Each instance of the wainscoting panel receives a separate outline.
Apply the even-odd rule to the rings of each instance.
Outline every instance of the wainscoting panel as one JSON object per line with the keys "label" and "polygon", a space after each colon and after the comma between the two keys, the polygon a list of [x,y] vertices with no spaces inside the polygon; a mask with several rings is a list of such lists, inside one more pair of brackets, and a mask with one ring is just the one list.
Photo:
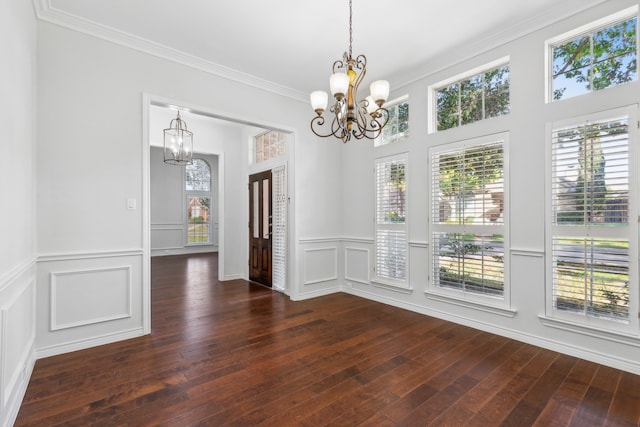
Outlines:
{"label": "wainscoting panel", "polygon": [[324,247],[322,248],[305,249],[304,254],[304,264],[305,268],[304,275],[304,285],[310,285],[325,282],[334,281],[338,279],[338,261],[337,259],[338,247]]}
{"label": "wainscoting panel", "polygon": [[51,295],[51,322],[50,327],[52,331],[131,317],[131,265],[90,270],[61,272],[52,272],[50,277]]}
{"label": "wainscoting panel", "polygon": [[152,224],[151,227],[150,237],[152,250],[157,250],[180,249],[184,247],[184,227],[182,223],[175,224]]}
{"label": "wainscoting panel", "polygon": [[29,380],[35,361],[35,319],[36,315],[35,298],[35,257],[19,267],[6,278],[0,278],[0,426],[10,425],[17,414]]}
{"label": "wainscoting panel", "polygon": [[122,251],[45,255],[38,258],[36,341],[37,358],[45,357],[117,341],[143,335],[143,311],[142,250],[124,250]]}
{"label": "wainscoting panel", "polygon": [[370,259],[370,252],[368,248],[345,247],[345,280],[348,281],[361,283],[366,285],[370,284],[370,274],[371,270]]}

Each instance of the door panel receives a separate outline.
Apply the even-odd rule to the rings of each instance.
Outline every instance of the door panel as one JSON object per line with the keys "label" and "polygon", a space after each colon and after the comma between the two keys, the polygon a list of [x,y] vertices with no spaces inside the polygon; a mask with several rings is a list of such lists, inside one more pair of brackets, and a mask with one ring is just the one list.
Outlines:
{"label": "door panel", "polygon": [[249,224],[249,276],[250,280],[272,287],[272,187],[271,183],[272,177],[271,170],[260,173],[249,176],[249,207],[250,211],[249,216],[250,219]]}

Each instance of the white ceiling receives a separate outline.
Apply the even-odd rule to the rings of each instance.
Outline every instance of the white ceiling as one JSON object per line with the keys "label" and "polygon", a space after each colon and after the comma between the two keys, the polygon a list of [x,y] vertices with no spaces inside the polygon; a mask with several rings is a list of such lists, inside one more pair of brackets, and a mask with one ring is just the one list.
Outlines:
{"label": "white ceiling", "polygon": [[[340,59],[349,42],[348,23],[349,17],[348,0],[186,0],[34,0],[40,18],[115,40],[126,40],[124,44],[138,44],[140,49],[153,50],[162,46],[164,54],[179,53],[199,66],[244,79],[282,89],[297,98],[317,89],[328,90],[328,79],[333,61]],[[486,49],[606,0],[353,0],[353,54],[366,54],[368,61],[367,83],[380,78],[390,79],[393,86],[398,83],[398,76],[417,78],[429,72],[429,62],[450,49],[462,49],[468,53]]]}

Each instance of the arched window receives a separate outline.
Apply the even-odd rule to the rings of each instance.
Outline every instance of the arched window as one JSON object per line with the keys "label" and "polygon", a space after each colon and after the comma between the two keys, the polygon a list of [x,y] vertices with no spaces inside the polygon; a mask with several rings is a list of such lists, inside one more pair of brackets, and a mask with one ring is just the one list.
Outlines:
{"label": "arched window", "polygon": [[186,166],[185,186],[186,194],[186,203],[187,223],[186,227],[187,241],[187,245],[211,244],[211,202],[212,198],[211,189],[211,168],[207,162],[202,159],[194,158],[192,164]]}

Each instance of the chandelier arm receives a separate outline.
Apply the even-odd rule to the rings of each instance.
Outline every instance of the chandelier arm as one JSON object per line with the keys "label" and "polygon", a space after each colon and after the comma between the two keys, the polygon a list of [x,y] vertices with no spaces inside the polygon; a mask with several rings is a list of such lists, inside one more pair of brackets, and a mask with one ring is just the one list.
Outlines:
{"label": "chandelier arm", "polygon": [[324,117],[322,116],[315,116],[311,121],[310,123],[310,127],[312,131],[316,136],[324,138],[332,136],[334,136],[332,132],[325,134],[320,133],[316,128],[316,127],[320,127],[324,125],[325,121]]}
{"label": "chandelier arm", "polygon": [[331,125],[330,131],[326,134],[321,132],[320,128],[325,125],[325,120],[324,116],[315,116],[310,123],[310,127],[312,131],[316,136],[324,138],[332,136],[343,140],[343,142],[349,141],[347,137],[345,141],[345,138],[348,133],[344,128],[340,126],[340,122],[337,116],[334,116]]}
{"label": "chandelier arm", "polygon": [[335,137],[341,139],[345,143],[350,139],[350,135],[349,131],[346,127],[346,123],[338,118],[337,114],[332,122],[332,135]]}

